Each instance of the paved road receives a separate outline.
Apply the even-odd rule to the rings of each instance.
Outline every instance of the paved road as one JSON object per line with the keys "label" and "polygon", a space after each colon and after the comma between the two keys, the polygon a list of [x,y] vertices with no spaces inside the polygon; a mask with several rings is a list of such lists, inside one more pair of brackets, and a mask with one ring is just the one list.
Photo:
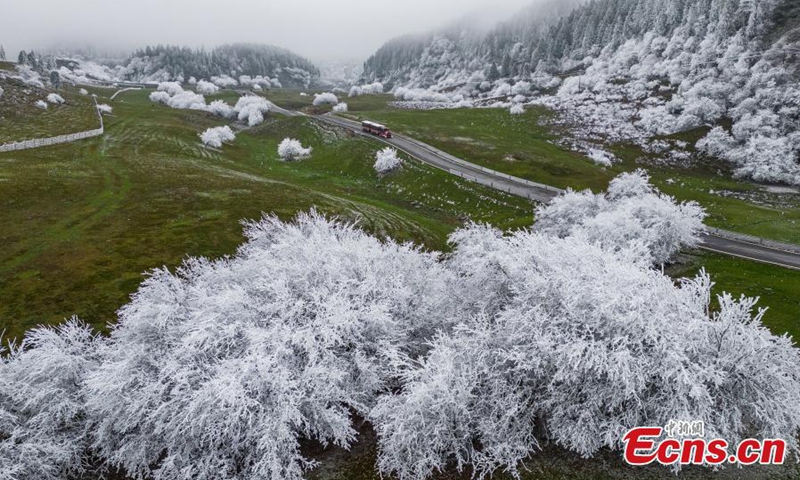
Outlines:
{"label": "paved road", "polygon": [[[545,203],[564,191],[563,190],[512,176],[472,164],[417,140],[404,136],[395,134],[392,139],[385,139],[362,133],[360,123],[331,115],[320,115],[312,117],[327,123],[351,130],[360,135],[368,136],[393,146],[418,160],[475,182],[519,196]],[[772,245],[765,245],[736,238],[737,233],[720,231],[719,235],[711,233],[703,235],[701,249],[793,269],[800,270],[800,247],[771,241]],[[273,104],[273,111],[290,116],[300,116],[304,113],[284,109]]]}

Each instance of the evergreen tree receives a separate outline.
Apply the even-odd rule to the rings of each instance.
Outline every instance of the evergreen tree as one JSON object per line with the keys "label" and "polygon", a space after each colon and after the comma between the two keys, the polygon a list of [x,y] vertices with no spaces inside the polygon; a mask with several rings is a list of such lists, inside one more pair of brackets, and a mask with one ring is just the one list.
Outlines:
{"label": "evergreen tree", "polygon": [[500,73],[497,67],[496,63],[492,62],[492,63],[486,73],[486,76],[488,80],[492,81],[496,80],[500,78]]}
{"label": "evergreen tree", "polygon": [[27,61],[27,57],[28,59],[26,52],[23,50],[22,49],[19,53],[18,58],[18,63],[21,65],[25,65]]}
{"label": "evergreen tree", "polygon": [[61,85],[61,80],[60,73],[56,70],[52,70],[50,73],[50,82],[53,87],[57,89],[60,89]]}
{"label": "evergreen tree", "polygon": [[0,44],[0,60],[6,60],[6,53],[2,44]]}

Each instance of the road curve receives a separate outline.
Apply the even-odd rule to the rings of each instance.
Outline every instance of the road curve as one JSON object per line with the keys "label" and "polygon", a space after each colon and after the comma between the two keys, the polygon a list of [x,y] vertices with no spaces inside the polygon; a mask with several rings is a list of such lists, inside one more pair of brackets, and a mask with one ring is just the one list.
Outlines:
{"label": "road curve", "polygon": [[[325,114],[312,117],[326,123],[351,130],[360,135],[367,136],[393,146],[418,160],[480,184],[539,202],[548,202],[564,190],[512,176],[473,164],[449,154],[427,144],[405,136],[395,134],[393,138],[386,139],[362,133],[360,123],[340,117]],[[767,245],[741,238],[737,233],[715,230],[716,233],[707,233],[702,236],[700,248],[709,251],[797,270],[800,270],[800,246],[771,242]],[[286,115],[293,116],[306,115],[300,112],[292,111],[275,106],[274,111]]]}

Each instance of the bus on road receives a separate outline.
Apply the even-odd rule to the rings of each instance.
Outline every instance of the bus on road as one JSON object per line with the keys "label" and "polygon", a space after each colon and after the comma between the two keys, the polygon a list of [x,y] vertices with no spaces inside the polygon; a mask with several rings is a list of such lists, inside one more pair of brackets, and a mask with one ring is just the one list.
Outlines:
{"label": "bus on road", "polygon": [[362,132],[368,133],[384,138],[392,138],[392,133],[386,126],[369,121],[362,121]]}

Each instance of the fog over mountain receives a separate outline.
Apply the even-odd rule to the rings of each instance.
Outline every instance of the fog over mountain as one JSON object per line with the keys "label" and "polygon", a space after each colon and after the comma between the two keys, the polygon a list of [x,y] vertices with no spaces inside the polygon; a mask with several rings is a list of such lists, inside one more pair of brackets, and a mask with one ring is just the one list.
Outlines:
{"label": "fog over mountain", "polygon": [[133,3],[116,0],[78,0],[67,2],[44,0],[36,2],[3,2],[0,6],[0,41],[13,56],[20,50],[50,48],[55,45],[73,47],[89,45],[108,50],[131,50],[150,44],[174,44],[195,47],[237,42],[250,42],[274,44],[293,50],[314,60],[366,58],[387,40],[398,35],[424,31],[450,22],[472,11],[481,10],[479,17],[490,23],[512,15],[530,0],[445,0],[434,2],[411,0],[400,3],[345,0],[334,3],[323,0],[310,0],[302,2],[285,2],[249,0],[231,0],[224,3],[200,0],[189,3],[146,0]]}

